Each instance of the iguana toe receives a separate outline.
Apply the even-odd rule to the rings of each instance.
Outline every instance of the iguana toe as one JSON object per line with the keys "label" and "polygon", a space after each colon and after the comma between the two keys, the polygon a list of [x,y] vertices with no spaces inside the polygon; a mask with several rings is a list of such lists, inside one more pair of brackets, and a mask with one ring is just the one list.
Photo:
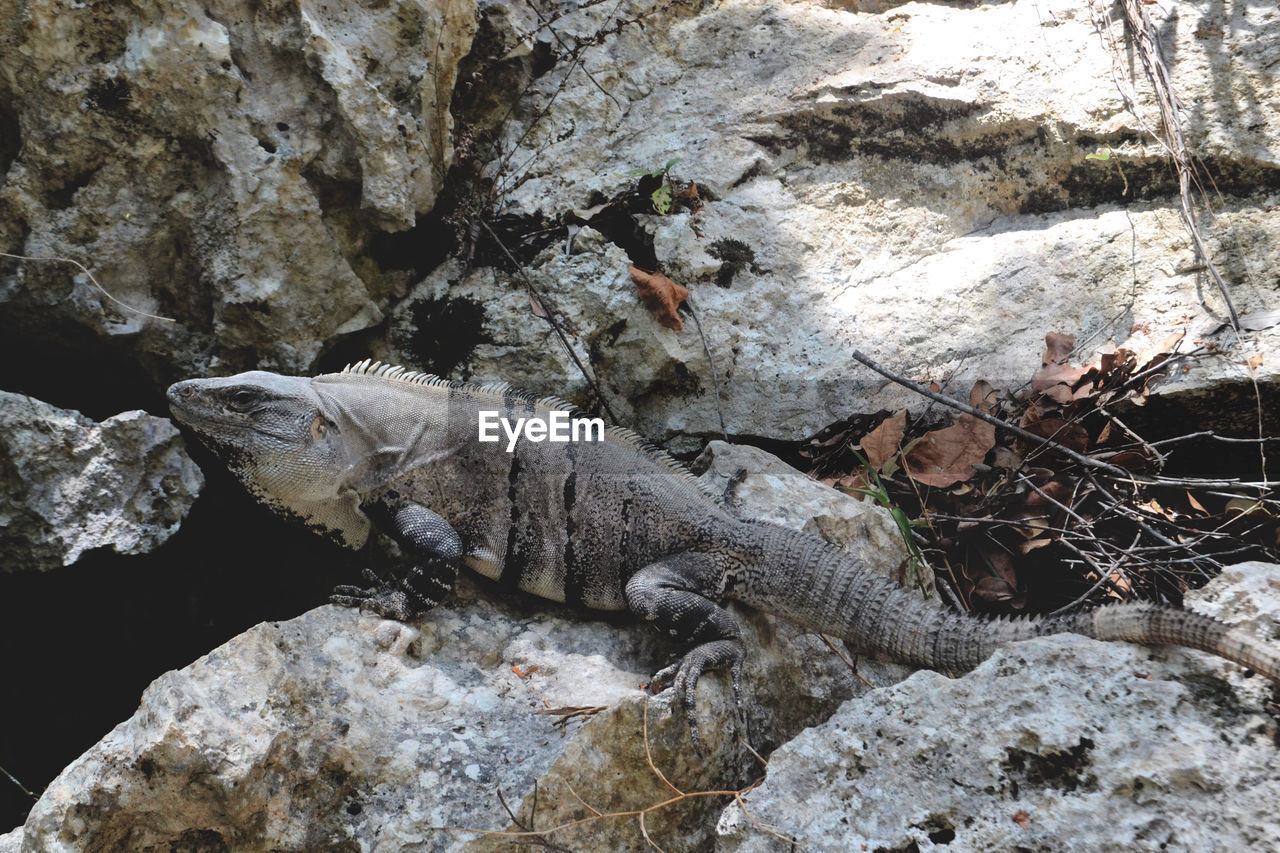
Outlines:
{"label": "iguana toe", "polygon": [[696,687],[703,674],[708,670],[729,669],[731,676],[733,709],[736,720],[740,719],[740,679],[741,663],[745,655],[745,648],[739,640],[719,640],[700,645],[691,650],[677,663],[669,666],[656,673],[649,685],[655,693],[669,686],[684,709],[692,743],[700,756],[702,752],[696,712]]}
{"label": "iguana toe", "polygon": [[389,619],[405,622],[412,620],[420,612],[411,605],[408,595],[403,591],[394,587],[364,588],[346,585],[339,585],[330,597],[330,602],[339,606],[358,607],[362,613],[367,610]]}

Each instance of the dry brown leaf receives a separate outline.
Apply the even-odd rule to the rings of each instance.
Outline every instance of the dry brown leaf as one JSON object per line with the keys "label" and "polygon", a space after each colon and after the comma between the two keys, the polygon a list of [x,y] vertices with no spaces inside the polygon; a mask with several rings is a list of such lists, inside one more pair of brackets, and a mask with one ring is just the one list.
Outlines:
{"label": "dry brown leaf", "polygon": [[1072,366],[1064,363],[1074,348],[1075,341],[1074,337],[1054,332],[1046,333],[1046,349],[1042,357],[1042,367],[1032,378],[1032,390],[1036,392],[1044,391],[1058,384],[1073,386],[1085,372],[1084,368]]}
{"label": "dry brown leaf", "polygon": [[1016,591],[1010,584],[1001,578],[989,576],[979,579],[974,586],[974,591],[979,597],[989,601],[1010,601],[1015,597]]}
{"label": "dry brown leaf", "polygon": [[1051,544],[1056,541],[1056,537],[1038,537],[1040,538],[1031,539],[1021,542],[1017,547],[1019,554],[1024,556],[1032,551]]}
{"label": "dry brown leaf", "polygon": [[971,407],[989,414],[993,412],[997,404],[997,396],[994,388],[984,380],[977,380],[971,390],[969,403]]}
{"label": "dry brown leaf", "polygon": [[1177,330],[1167,336],[1161,344],[1159,348],[1159,353],[1170,353],[1186,335],[1185,330]]}
{"label": "dry brown leaf", "polygon": [[1071,489],[1068,485],[1056,480],[1039,485],[1039,491],[1030,491],[1024,499],[1024,507],[1031,508],[1050,506],[1056,508],[1060,505],[1067,505],[1070,501]]}
{"label": "dry brown leaf", "polygon": [[918,483],[943,488],[972,477],[975,473],[973,465],[981,463],[995,442],[995,426],[964,413],[956,424],[942,429],[928,432],[906,453],[905,464],[908,475]]}
{"label": "dry brown leaf", "polygon": [[[1119,382],[1138,370],[1136,352],[1126,348],[1118,348],[1112,353],[1103,355],[1100,364],[1101,380],[1112,378]],[[1143,367],[1143,370],[1154,366],[1168,358],[1168,353],[1159,353]],[[1116,374],[1113,378],[1112,374]]]}
{"label": "dry brown leaf", "polygon": [[536,316],[542,319],[550,319],[550,314],[541,301],[534,292],[530,289],[528,296],[532,313]]}
{"label": "dry brown leaf", "polygon": [[1023,512],[1015,516],[1020,523],[1012,528],[1026,539],[1034,539],[1048,532],[1050,518],[1042,512],[1038,513]]}
{"label": "dry brown leaf", "polygon": [[871,485],[866,478],[865,472],[859,471],[841,477],[823,478],[820,481],[835,488],[843,490],[857,492],[871,490]]}
{"label": "dry brown leaf", "polygon": [[1178,517],[1178,513],[1170,508],[1163,507],[1156,499],[1153,498],[1144,503],[1134,503],[1135,508],[1144,510],[1150,514],[1162,516],[1171,521],[1176,521]]}
{"label": "dry brown leaf", "polygon": [[1075,346],[1075,337],[1055,332],[1050,332],[1045,335],[1046,350],[1042,357],[1042,366],[1062,362],[1069,357]]}
{"label": "dry brown leaf", "polygon": [[1263,354],[1257,354],[1250,357],[1247,361],[1248,365],[1251,370],[1255,370],[1263,364]]}
{"label": "dry brown leaf", "polygon": [[1012,820],[1024,829],[1028,827],[1030,823],[1030,815],[1024,810],[1020,809],[1011,816]]}
{"label": "dry brown leaf", "polygon": [[698,185],[691,180],[688,185],[674,194],[673,198],[676,203],[685,205],[689,209],[696,212],[703,206],[703,202],[700,196]]}
{"label": "dry brown leaf", "polygon": [[997,445],[992,452],[992,467],[1015,469],[1022,467],[1023,457],[1012,449],[1001,445]]}
{"label": "dry brown leaf", "polygon": [[982,599],[993,602],[1004,602],[1013,609],[1020,610],[1026,607],[1027,593],[1017,591],[1015,587],[1002,578],[988,576],[978,580],[973,591],[976,596]]}
{"label": "dry brown leaf", "polygon": [[880,471],[884,463],[898,452],[906,421],[906,410],[901,410],[896,414],[884,420],[859,442],[859,446],[866,455],[869,464],[873,470]]}
{"label": "dry brown leaf", "polygon": [[677,312],[679,304],[689,296],[689,291],[660,272],[649,273],[631,265],[629,269],[631,279],[636,285],[641,299],[654,315],[660,325],[677,332],[682,331],[683,323]]}
{"label": "dry brown leaf", "polygon": [[1088,449],[1089,439],[1087,430],[1078,423],[1070,423],[1060,418],[1046,418],[1046,419],[1026,424],[1025,428],[1030,432],[1053,441],[1077,452],[1083,453]]}
{"label": "dry brown leaf", "polygon": [[1033,376],[1031,384],[1032,390],[1036,392],[1042,392],[1056,385],[1074,386],[1086,372],[1086,368],[1073,366],[1065,364],[1048,364],[1043,367]]}
{"label": "dry brown leaf", "polygon": [[[1043,391],[1042,396],[1060,405],[1066,405],[1072,402],[1075,396],[1069,386],[1064,384],[1055,384]],[[1081,393],[1085,393],[1086,389],[1081,389]],[[1087,389],[1088,393],[1092,393],[1092,389]]]}
{"label": "dry brown leaf", "polygon": [[1142,449],[1119,452],[1107,460],[1110,464],[1135,472],[1141,472],[1149,470],[1153,467],[1155,461],[1149,453]]}

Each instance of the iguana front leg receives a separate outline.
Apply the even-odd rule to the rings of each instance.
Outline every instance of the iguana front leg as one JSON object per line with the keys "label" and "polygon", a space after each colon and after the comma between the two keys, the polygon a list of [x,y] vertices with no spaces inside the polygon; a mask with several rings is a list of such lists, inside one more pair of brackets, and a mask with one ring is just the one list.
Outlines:
{"label": "iguana front leg", "polygon": [[653,678],[654,690],[669,681],[685,710],[695,748],[700,749],[695,710],[696,686],[702,674],[709,670],[730,669],[735,712],[739,710],[741,664],[745,656],[745,647],[740,638],[739,624],[733,615],[712,600],[721,592],[721,570],[709,555],[687,552],[675,555],[641,569],[626,583],[625,596],[631,611],[679,641],[695,644],[679,662],[661,670]]}
{"label": "iguana front leg", "polygon": [[364,573],[365,580],[373,585],[367,588],[351,585],[338,585],[329,600],[335,604],[369,609],[387,618],[407,621],[439,604],[452,589],[457,579],[463,548],[459,535],[446,520],[431,510],[411,501],[406,500],[369,507],[373,522],[415,555],[415,565],[402,577],[384,580],[368,569]]}

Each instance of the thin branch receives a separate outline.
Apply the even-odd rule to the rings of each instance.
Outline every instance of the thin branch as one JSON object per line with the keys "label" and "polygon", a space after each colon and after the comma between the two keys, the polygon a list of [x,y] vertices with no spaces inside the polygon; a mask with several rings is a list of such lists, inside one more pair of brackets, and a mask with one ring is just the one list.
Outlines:
{"label": "thin branch", "polygon": [[1253,488],[1268,490],[1280,487],[1280,482],[1267,481],[1253,482],[1228,479],[1178,478],[1173,477],[1141,475],[1079,453],[1056,442],[1035,434],[974,407],[929,389],[892,372],[857,350],[852,350],[852,357],[874,371],[896,383],[932,400],[985,421],[1001,429],[1045,447],[1054,449],[1086,467],[1107,473],[1127,483],[1162,486],[1221,487]]}
{"label": "thin branch", "polygon": [[536,299],[546,310],[546,318],[566,351],[575,364],[608,415],[615,424],[619,423],[619,419],[610,407],[606,398],[577,355],[555,317],[555,311],[552,305],[543,294],[538,291],[523,266],[509,250],[490,225],[482,219],[481,224],[490,235],[514,267],[532,297]]}
{"label": "thin branch", "polygon": [[853,358],[884,377],[929,399],[971,415],[1041,446],[1057,450],[1080,464],[1109,473],[1127,480],[1135,476],[1123,469],[1085,456],[1059,443],[1035,434],[974,407],[920,385],[892,372],[856,349],[849,353]]}
{"label": "thin branch", "polygon": [[2,766],[0,766],[0,772],[10,780],[21,792],[34,800],[39,800],[38,795],[29,790],[15,777]]}
{"label": "thin branch", "polygon": [[[542,13],[530,0],[525,0],[525,3],[538,19],[540,24],[550,32],[558,44],[570,54],[574,54],[575,50],[566,44],[555,29],[550,26],[550,22],[544,20]],[[623,110],[621,103],[610,93],[601,86],[583,64],[579,63],[582,70],[595,87],[615,104],[619,110]]]}
{"label": "thin branch", "polygon": [[708,342],[703,330],[691,296],[688,296],[684,302],[696,327],[709,363],[718,416],[723,439],[727,444],[729,441],[722,403],[722,397],[715,362],[710,350]]}
{"label": "thin branch", "polygon": [[683,796],[683,792],[668,780],[666,776],[657,768],[653,761],[648,736],[648,713],[650,696],[646,693],[642,709],[642,737],[645,750],[646,762],[654,774],[673,792],[678,795]]}
{"label": "thin branch", "polygon": [[858,671],[856,660],[850,660],[836,647],[834,643],[827,635],[819,633],[818,636],[828,647],[865,686],[872,688],[876,686]]}

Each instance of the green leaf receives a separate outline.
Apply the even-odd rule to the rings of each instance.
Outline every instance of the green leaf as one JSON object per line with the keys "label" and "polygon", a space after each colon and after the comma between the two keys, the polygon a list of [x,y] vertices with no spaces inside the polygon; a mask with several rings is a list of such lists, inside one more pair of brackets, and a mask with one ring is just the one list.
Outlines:
{"label": "green leaf", "polygon": [[651,198],[655,211],[661,215],[665,215],[670,212],[672,205],[672,192],[670,186],[665,183],[652,192]]}

